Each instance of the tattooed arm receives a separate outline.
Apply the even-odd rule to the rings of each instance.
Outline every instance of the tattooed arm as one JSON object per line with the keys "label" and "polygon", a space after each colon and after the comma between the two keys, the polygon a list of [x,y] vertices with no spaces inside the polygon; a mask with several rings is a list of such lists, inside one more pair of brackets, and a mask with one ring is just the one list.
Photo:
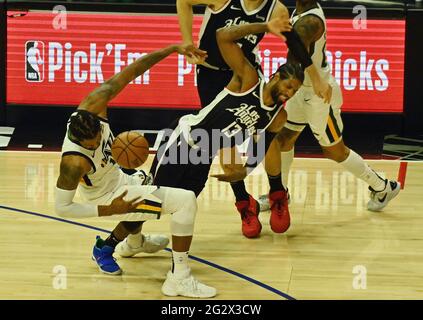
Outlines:
{"label": "tattooed arm", "polygon": [[[310,55],[311,47],[324,33],[324,25],[322,20],[316,16],[308,15],[307,16],[300,18],[294,26],[295,36],[298,37],[306,49],[308,54]],[[322,98],[326,103],[330,102],[332,94],[332,89],[326,80],[322,79],[315,65],[311,61],[311,56],[307,57],[308,62],[308,66],[306,65],[305,71],[307,72],[312,82],[315,94]],[[294,62],[300,60],[298,52],[303,52],[304,50],[296,52],[290,49],[288,53],[288,61]],[[302,55],[304,61],[304,52]]]}
{"label": "tattooed arm", "polygon": [[78,109],[88,111],[103,118],[107,118],[107,108],[108,102],[114,98],[118,94],[132,81],[171,54],[175,52],[189,56],[194,55],[204,56],[205,55],[204,51],[197,49],[191,45],[172,45],[163,49],[155,51],[140,58],[126,67],[120,72],[116,74],[93,91],[80,103]]}
{"label": "tattooed arm", "polygon": [[[300,37],[309,53],[311,45],[315,42],[323,35],[324,31],[324,27],[323,23],[321,19],[312,15],[308,15],[298,20],[298,22],[294,25],[294,29]],[[288,54],[288,61],[299,62],[295,56],[290,52]]]}

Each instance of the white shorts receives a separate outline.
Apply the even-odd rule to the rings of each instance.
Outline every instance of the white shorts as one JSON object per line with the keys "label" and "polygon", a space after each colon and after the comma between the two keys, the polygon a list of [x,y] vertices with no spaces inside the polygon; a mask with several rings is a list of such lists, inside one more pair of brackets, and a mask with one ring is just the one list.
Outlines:
{"label": "white shorts", "polygon": [[331,77],[329,83],[332,87],[332,96],[330,104],[324,103],[322,99],[315,95],[312,87],[308,87],[302,86],[293,97],[289,99],[285,107],[288,116],[285,128],[295,131],[301,131],[308,125],[321,146],[332,146],[339,142],[342,138],[343,125],[341,115],[341,108],[343,101],[341,89],[333,77]]}
{"label": "white shorts", "polygon": [[141,198],[137,201],[144,200],[137,208],[135,212],[121,215],[119,214],[106,217],[108,220],[127,221],[142,221],[156,219],[160,219],[161,214],[164,213],[162,209],[162,202],[166,200],[169,188],[160,187],[161,191],[159,193],[157,186],[151,185],[141,185],[142,182],[138,176],[123,174],[120,180],[119,186],[112,192],[106,194],[100,198],[94,201],[87,201],[90,203],[98,205],[110,205],[112,201],[126,191],[128,191],[127,195],[124,198],[124,200],[130,200],[139,197]]}

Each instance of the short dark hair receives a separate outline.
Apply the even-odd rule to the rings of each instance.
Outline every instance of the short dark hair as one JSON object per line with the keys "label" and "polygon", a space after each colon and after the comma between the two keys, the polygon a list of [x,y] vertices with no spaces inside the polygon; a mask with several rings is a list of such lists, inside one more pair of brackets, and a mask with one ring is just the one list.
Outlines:
{"label": "short dark hair", "polygon": [[87,140],[95,138],[101,129],[99,120],[97,116],[85,110],[79,110],[71,116],[69,126],[68,128],[70,135],[79,141]]}
{"label": "short dark hair", "polygon": [[302,67],[301,64],[297,63],[289,63],[287,62],[279,67],[277,71],[275,71],[279,73],[281,79],[290,79],[294,78],[299,80],[302,84],[304,81],[304,72]]}

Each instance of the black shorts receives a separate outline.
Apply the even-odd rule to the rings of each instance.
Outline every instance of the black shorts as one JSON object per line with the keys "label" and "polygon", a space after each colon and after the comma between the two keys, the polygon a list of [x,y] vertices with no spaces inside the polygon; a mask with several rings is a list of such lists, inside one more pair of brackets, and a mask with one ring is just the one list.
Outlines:
{"label": "black shorts", "polygon": [[212,102],[216,97],[224,88],[230,81],[232,77],[233,72],[231,70],[223,71],[219,70],[215,70],[205,67],[201,65],[197,65],[196,71],[197,73],[197,88],[201,103],[201,108],[203,108]]}
{"label": "black shorts", "polygon": [[[154,185],[179,188],[193,191],[198,198],[198,196],[204,188],[207,181],[211,165],[213,158],[209,159],[208,163],[192,164],[189,158],[184,156],[188,161],[183,162],[179,156],[176,163],[159,163],[161,154],[162,153],[158,151],[155,156],[151,169],[151,172],[154,177]],[[181,150],[184,150],[184,154],[186,154],[186,150],[191,151],[192,149],[182,137],[170,145],[166,142],[163,142],[159,149],[160,151],[164,147],[168,148],[179,155],[181,154]]]}

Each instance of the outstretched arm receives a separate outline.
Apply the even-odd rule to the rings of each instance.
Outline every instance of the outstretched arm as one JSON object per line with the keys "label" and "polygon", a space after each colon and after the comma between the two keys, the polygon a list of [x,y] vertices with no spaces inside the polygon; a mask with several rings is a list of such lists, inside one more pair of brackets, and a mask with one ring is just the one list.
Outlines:
{"label": "outstretched arm", "polygon": [[[257,72],[244,55],[243,51],[235,41],[251,34],[255,34],[269,32],[269,28],[268,23],[251,23],[253,24],[235,25],[217,30],[216,34],[218,46],[225,61],[232,70],[235,76],[242,80],[242,90],[251,88],[258,80]],[[278,24],[278,33],[292,29],[287,19]]]}
{"label": "outstretched arm", "polygon": [[98,205],[73,202],[77,187],[81,179],[91,170],[91,166],[86,159],[80,156],[74,155],[63,156],[60,165],[60,174],[57,183],[55,193],[55,210],[57,215],[68,218],[75,218],[102,217],[117,214],[123,214],[134,211],[140,203],[139,198],[132,199],[127,201],[123,199],[127,192],[125,192],[113,200],[110,205]]}
{"label": "outstretched arm", "polygon": [[[177,0],[176,2],[179,25],[184,45],[185,44],[194,46],[192,27],[193,25],[193,5],[206,5],[210,7],[214,10],[220,9],[226,2],[231,0]],[[193,63],[199,63],[203,62],[204,58],[196,55],[192,57],[188,57],[188,62]]]}
{"label": "outstretched arm", "polygon": [[88,111],[103,118],[107,118],[107,106],[110,100],[111,100],[125,88],[129,83],[174,52],[190,56],[194,54],[204,55],[203,51],[196,49],[191,46],[172,45],[160,50],[155,51],[140,58],[126,67],[120,72],[116,74],[105,82],[99,87],[90,93],[79,105],[78,109]]}
{"label": "outstretched arm", "polygon": [[185,44],[194,44],[192,36],[193,14],[193,5],[205,5],[210,6],[213,10],[217,10],[225,4],[228,0],[177,0],[176,2],[178,18],[179,22],[180,29],[184,45]]}

